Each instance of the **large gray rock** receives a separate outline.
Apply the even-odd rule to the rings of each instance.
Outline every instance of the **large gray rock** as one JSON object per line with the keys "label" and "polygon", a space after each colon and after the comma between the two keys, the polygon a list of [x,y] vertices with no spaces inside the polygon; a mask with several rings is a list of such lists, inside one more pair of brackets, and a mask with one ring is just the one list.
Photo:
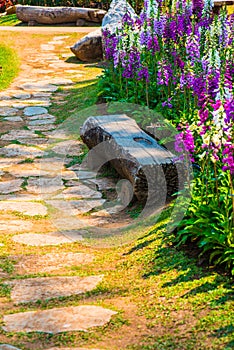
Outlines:
{"label": "large gray rock", "polygon": [[111,33],[115,32],[117,27],[121,27],[122,23],[122,19],[126,12],[130,15],[133,20],[137,19],[137,16],[134,10],[128,3],[126,0],[113,0],[111,4],[108,13],[104,17],[102,23],[102,28],[98,29],[94,32],[90,33],[81,39],[74,45],[71,47],[71,51],[75,54],[78,59],[82,61],[90,61],[99,60],[103,58],[102,35],[102,30],[108,29]]}
{"label": "large gray rock", "polygon": [[108,30],[112,33],[114,33],[115,32],[117,28],[121,28],[122,24],[122,20],[124,16],[126,13],[135,21],[138,17],[134,10],[129,3],[125,0],[113,0],[110,5],[110,9],[104,17],[102,23],[102,30]]}
{"label": "large gray rock", "polygon": [[71,50],[76,56],[79,60],[88,62],[97,60],[101,60],[103,58],[102,39],[102,35],[101,28],[100,28],[95,31],[88,34],[81,39],[70,48]]}

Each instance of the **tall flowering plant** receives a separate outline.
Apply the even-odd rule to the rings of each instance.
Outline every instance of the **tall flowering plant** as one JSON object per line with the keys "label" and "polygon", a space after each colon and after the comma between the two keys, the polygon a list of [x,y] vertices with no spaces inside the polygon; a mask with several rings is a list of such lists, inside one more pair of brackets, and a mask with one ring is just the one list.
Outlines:
{"label": "tall flowering plant", "polygon": [[124,17],[122,27],[114,33],[104,32],[104,44],[106,57],[109,62],[109,66],[104,73],[104,89],[106,98],[145,104],[160,112],[178,128],[178,134],[175,141],[175,149],[185,148],[190,155],[191,161],[199,165],[200,170],[194,181],[192,200],[187,219],[182,222],[180,231],[176,238],[180,242],[189,239],[197,239],[204,252],[209,251],[211,258],[218,262],[227,262],[230,268],[234,260],[234,196],[233,189],[234,167],[234,87],[234,15],[228,16],[224,9],[217,15],[213,14],[213,0],[176,0],[168,7],[160,0],[146,0],[142,12],[137,20],[133,21],[128,13]]}

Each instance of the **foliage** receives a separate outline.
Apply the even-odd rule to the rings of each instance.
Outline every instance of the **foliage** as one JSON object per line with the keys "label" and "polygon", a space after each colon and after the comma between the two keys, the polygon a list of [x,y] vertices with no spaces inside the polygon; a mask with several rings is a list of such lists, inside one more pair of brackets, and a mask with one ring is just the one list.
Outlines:
{"label": "foliage", "polygon": [[0,44],[0,68],[1,66],[0,75],[0,91],[8,87],[17,74],[19,69],[19,60],[13,50],[6,46]]}
{"label": "foliage", "polygon": [[16,4],[17,2],[17,0],[0,0],[0,13],[3,12],[5,12],[6,9]]}
{"label": "foliage", "polygon": [[180,225],[180,232],[175,237],[175,241],[180,244],[186,242],[188,238],[196,242],[215,264],[224,263],[233,273],[234,255],[233,229],[234,225],[234,200],[233,185],[234,163],[233,151],[234,91],[233,87],[234,67],[234,15],[228,16],[224,8],[215,16],[212,9],[212,0],[187,2],[180,0],[165,8],[160,0],[146,0],[144,8],[136,22],[128,13],[124,16],[122,26],[113,33],[106,30],[104,36],[105,56],[110,61],[105,70],[102,82],[102,95],[107,100],[118,100],[147,105],[157,111],[161,112],[178,130],[175,140],[175,151],[186,153],[189,160],[199,165],[200,171],[195,177],[192,192],[192,201],[185,220]]}

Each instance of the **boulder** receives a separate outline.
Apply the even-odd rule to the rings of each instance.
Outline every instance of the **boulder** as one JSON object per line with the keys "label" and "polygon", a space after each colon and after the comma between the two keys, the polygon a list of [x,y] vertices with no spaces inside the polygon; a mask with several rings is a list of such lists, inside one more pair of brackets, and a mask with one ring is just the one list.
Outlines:
{"label": "boulder", "polygon": [[102,35],[101,28],[100,28],[95,31],[88,34],[81,39],[69,49],[74,53],[79,60],[87,62],[98,60],[100,60],[103,58],[102,39]]}
{"label": "boulder", "polygon": [[102,22],[102,30],[108,30],[112,33],[116,32],[116,27],[121,28],[123,16],[127,13],[135,21],[138,17],[136,13],[129,3],[125,0],[113,0],[110,5],[110,9],[108,11],[105,15]]}
{"label": "boulder", "polygon": [[122,19],[126,12],[131,16],[131,18],[135,20],[137,16],[134,10],[128,3],[126,0],[113,0],[111,4],[108,13],[104,17],[102,23],[102,29],[99,29],[87,35],[81,39],[74,45],[71,47],[71,51],[75,54],[78,59],[82,61],[89,61],[100,60],[103,58],[102,35],[102,31],[107,29],[113,33],[117,27],[121,27]]}
{"label": "boulder", "polygon": [[41,24],[53,24],[72,23],[76,23],[78,19],[82,19],[89,22],[101,23],[103,18],[106,13],[106,11],[98,9],[87,8],[69,7],[52,7],[34,6],[30,6],[16,5],[16,15],[19,20],[23,22],[35,22]]}

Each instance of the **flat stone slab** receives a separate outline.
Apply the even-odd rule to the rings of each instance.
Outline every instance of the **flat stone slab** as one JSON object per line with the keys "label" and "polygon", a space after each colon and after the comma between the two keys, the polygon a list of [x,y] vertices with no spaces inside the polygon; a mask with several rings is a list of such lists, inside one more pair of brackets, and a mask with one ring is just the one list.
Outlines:
{"label": "flat stone slab", "polygon": [[47,208],[43,205],[41,203],[27,202],[0,201],[0,211],[13,211],[21,213],[25,215],[31,216],[35,216],[40,215],[38,216],[43,216],[47,215]]}
{"label": "flat stone slab", "polygon": [[5,220],[1,219],[0,222],[0,233],[12,233],[29,231],[31,230],[33,225],[30,221],[18,220]]}
{"label": "flat stone slab", "polygon": [[42,246],[57,245],[69,243],[73,243],[73,242],[82,240],[82,236],[77,233],[76,235],[76,239],[74,238],[70,238],[67,233],[67,235],[66,236],[60,233],[55,232],[57,233],[43,234],[23,234],[17,235],[12,238],[15,242],[28,245],[31,246]]}
{"label": "flat stone slab", "polygon": [[2,169],[7,168],[13,164],[18,164],[21,160],[17,158],[13,159],[15,158],[7,159],[9,158],[0,158],[0,169]]}
{"label": "flat stone slab", "polygon": [[19,140],[26,138],[36,138],[39,136],[32,131],[28,130],[11,130],[10,132],[1,136],[1,139],[6,141]]}
{"label": "flat stone slab", "polygon": [[76,156],[81,154],[82,153],[81,149],[82,143],[78,141],[72,140],[69,140],[61,142],[52,148],[52,151],[59,154],[72,156]]}
{"label": "flat stone slab", "polygon": [[22,185],[24,180],[20,179],[16,179],[18,180],[13,180],[0,182],[0,194],[7,194],[20,191],[22,190]]}
{"label": "flat stone slab", "polygon": [[113,315],[117,314],[117,312],[98,306],[90,305],[82,305],[82,306],[58,308],[48,310],[24,312],[13,314],[3,316],[3,321],[6,325],[2,327],[5,332],[31,332],[35,331],[55,334],[57,333],[71,331],[86,331],[90,328],[95,327],[102,326],[108,323]]}
{"label": "flat stone slab", "polygon": [[24,115],[27,116],[32,116],[36,115],[47,114],[47,112],[48,112],[46,108],[40,107],[26,107],[24,110]]}
{"label": "flat stone slab", "polygon": [[89,188],[89,187],[82,184],[77,185],[79,186],[74,186],[65,190],[60,194],[57,196],[55,197],[57,198],[61,198],[70,199],[74,198],[91,199],[98,199],[102,198],[102,194],[99,192]]}
{"label": "flat stone slab", "polygon": [[[5,106],[1,107],[0,108],[0,116],[13,116],[17,114],[18,113],[18,109],[7,107],[3,107]],[[9,105],[9,102],[8,103]]]}
{"label": "flat stone slab", "polygon": [[77,215],[81,215],[82,214],[87,213],[93,209],[101,206],[105,203],[105,199],[100,199],[98,200],[91,200],[87,201],[83,200],[77,201],[51,200],[47,200],[46,203],[50,205],[54,208],[58,210],[63,212],[63,214]]}
{"label": "flat stone slab", "polygon": [[[41,256],[35,255],[23,256],[20,260],[15,266],[14,268],[17,273],[26,274],[31,274],[41,272],[39,273],[57,272],[62,269],[66,267],[76,266],[80,265],[84,265],[92,262],[94,258],[93,254],[79,253],[65,252],[63,253],[50,253],[43,255],[39,255]],[[0,226],[0,231],[2,227]],[[1,222],[0,220],[0,224],[1,226]]]}
{"label": "flat stone slab", "polygon": [[8,344],[1,344],[0,346],[0,350],[20,350],[20,349],[15,347]]}
{"label": "flat stone slab", "polygon": [[38,300],[44,300],[59,297],[64,297],[68,296],[81,294],[95,289],[98,284],[103,280],[103,276],[90,276],[86,277],[70,276],[63,276],[61,277],[51,277],[29,278],[22,280],[16,280],[7,282],[8,285],[13,287],[11,291],[11,298],[15,304],[19,304],[20,303],[35,302]]}
{"label": "flat stone slab", "polygon": [[31,94],[24,92],[20,92],[18,93],[14,93],[13,96],[14,98],[19,99],[29,99],[31,98]]}
{"label": "flat stone slab", "polygon": [[22,89],[27,90],[39,91],[48,92],[55,92],[58,88],[58,86],[50,84],[46,82],[40,81],[42,82],[28,83],[22,84],[21,87]]}
{"label": "flat stone slab", "polygon": [[4,119],[5,121],[14,122],[23,122],[23,119],[19,116],[14,116],[10,117],[5,117]]}
{"label": "flat stone slab", "polygon": [[56,125],[52,124],[47,124],[49,125],[41,125],[35,126],[37,125],[31,126],[33,125],[28,125],[28,127],[30,130],[37,131],[47,131],[52,130],[56,128]]}
{"label": "flat stone slab", "polygon": [[58,192],[56,191],[62,190],[65,188],[61,179],[61,177],[57,176],[59,177],[47,177],[33,178],[28,180],[27,190],[30,192],[40,194],[44,194]]}
{"label": "flat stone slab", "polygon": [[48,113],[43,114],[30,116],[27,117],[27,120],[31,120],[29,121],[41,119],[46,120],[46,119],[55,120],[55,117],[52,115]]}
{"label": "flat stone slab", "polygon": [[0,149],[0,154],[4,155],[7,157],[19,157],[23,158],[27,157],[28,158],[41,157],[45,154],[44,151],[42,151],[34,147],[27,146],[15,144],[11,144],[9,145],[4,147]]}
{"label": "flat stone slab", "polygon": [[43,125],[47,125],[55,122],[56,120],[56,118],[53,118],[49,119],[39,119],[27,121],[27,124],[31,126]]}
{"label": "flat stone slab", "polygon": [[30,163],[18,164],[11,166],[5,170],[8,172],[8,173],[15,177],[36,177],[49,175],[49,172],[45,171],[42,169],[41,168],[40,163],[36,162],[37,163]]}

